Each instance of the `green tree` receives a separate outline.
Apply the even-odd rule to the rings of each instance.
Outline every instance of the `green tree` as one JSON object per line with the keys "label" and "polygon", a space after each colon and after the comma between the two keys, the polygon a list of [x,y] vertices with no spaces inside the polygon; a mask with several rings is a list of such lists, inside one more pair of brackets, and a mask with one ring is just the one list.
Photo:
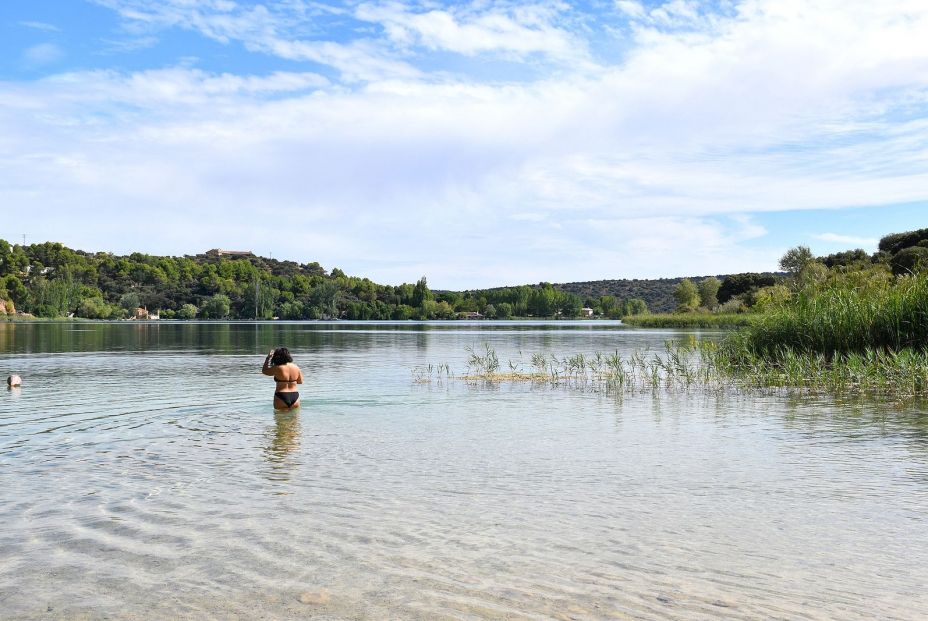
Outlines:
{"label": "green tree", "polygon": [[772,285],[774,286],[765,287],[758,289],[754,294],[754,305],[755,309],[762,311],[786,304],[791,298],[792,294],[788,286],[781,285]]}
{"label": "green tree", "polygon": [[423,307],[426,301],[432,300],[432,294],[428,287],[426,277],[422,276],[417,282],[413,290],[412,299],[412,306],[417,307]]}
{"label": "green tree", "polygon": [[728,275],[724,280],[718,294],[718,299],[720,303],[724,303],[737,296],[743,296],[751,293],[760,287],[771,286],[777,283],[777,278],[770,274],[746,273]]}
{"label": "green tree", "polygon": [[680,312],[692,312],[699,306],[700,298],[699,291],[696,285],[688,279],[683,279],[677,286],[674,291],[674,297],[677,303],[677,310]]}
{"label": "green tree", "polygon": [[231,304],[229,297],[223,294],[215,294],[205,301],[201,309],[201,314],[204,318],[211,319],[223,319],[229,316]]}
{"label": "green tree", "polygon": [[623,316],[630,315],[634,315],[647,314],[649,311],[646,303],[643,299],[637,298],[633,298],[623,302],[622,306]]}
{"label": "green tree", "polygon": [[326,316],[331,318],[338,317],[338,304],[341,294],[341,290],[338,284],[331,280],[325,280],[314,287],[310,296],[310,305],[317,308],[320,316]]}
{"label": "green tree", "polygon": [[0,276],[4,276],[8,274],[12,271],[12,264],[11,260],[13,251],[11,244],[7,240],[0,239]]}
{"label": "green tree", "polygon": [[198,309],[194,304],[186,303],[181,306],[177,311],[176,315],[178,319],[185,320],[190,320],[195,319],[198,313]]}
{"label": "green tree", "polygon": [[789,249],[781,258],[779,262],[779,267],[784,271],[794,274],[799,274],[807,264],[816,260],[809,247],[800,245],[794,248]]}
{"label": "green tree", "polygon": [[415,309],[409,305],[403,304],[394,306],[391,318],[397,320],[407,320],[413,318],[415,315]]}
{"label": "green tree", "polygon": [[873,262],[871,256],[867,252],[862,249],[855,249],[831,254],[817,259],[829,268],[840,267],[854,267],[859,269],[863,269],[869,264]]}
{"label": "green tree", "polygon": [[29,290],[15,274],[9,274],[0,279],[3,288],[17,306],[22,306],[29,297]]}
{"label": "green tree", "polygon": [[528,296],[527,307],[528,314],[538,317],[549,317],[554,316],[558,309],[557,304],[557,294],[550,283],[542,283],[539,287],[532,289]]}
{"label": "green tree", "polygon": [[140,296],[135,292],[128,292],[119,297],[119,306],[129,311],[134,311],[141,306]]}
{"label": "green tree", "polygon": [[557,311],[564,317],[576,317],[580,316],[583,306],[583,302],[581,298],[575,294],[558,291],[556,294]]}
{"label": "green tree", "polygon": [[721,286],[721,281],[715,277],[708,277],[699,282],[698,287],[701,306],[708,309],[712,309],[718,305],[718,293]]}
{"label": "green tree", "polygon": [[[817,261],[809,261],[798,274],[796,278],[796,282],[800,288],[816,287],[828,280],[830,272],[825,265]],[[752,295],[756,298],[756,292]]]}
{"label": "green tree", "polygon": [[79,317],[91,319],[109,319],[112,315],[113,309],[100,297],[84,298],[79,304],[75,313]]}
{"label": "green tree", "polygon": [[910,246],[899,251],[890,259],[890,264],[893,274],[900,275],[917,272],[928,267],[928,248],[920,246]]}
{"label": "green tree", "polygon": [[305,310],[303,304],[297,300],[292,302],[284,302],[280,307],[279,312],[279,316],[284,319],[291,320],[296,320],[304,318]]}
{"label": "green tree", "polygon": [[905,248],[916,246],[920,242],[928,239],[928,228],[888,235],[881,238],[878,246],[879,250],[894,255]]}

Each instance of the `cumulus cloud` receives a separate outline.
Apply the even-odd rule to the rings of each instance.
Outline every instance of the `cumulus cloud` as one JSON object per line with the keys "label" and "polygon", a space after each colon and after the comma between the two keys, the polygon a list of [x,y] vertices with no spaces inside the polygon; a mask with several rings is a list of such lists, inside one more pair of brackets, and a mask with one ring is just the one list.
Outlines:
{"label": "cumulus cloud", "polygon": [[484,3],[477,3],[453,5],[445,9],[428,8],[418,9],[394,2],[384,3],[365,3],[358,6],[354,15],[361,20],[380,24],[391,41],[405,47],[420,45],[430,50],[441,50],[472,56],[484,53],[495,53],[519,59],[532,54],[541,54],[566,62],[582,62],[586,60],[586,43],[569,31],[557,26],[557,21],[568,6],[557,3],[489,6]]}
{"label": "cumulus cloud", "polygon": [[[628,16],[626,50],[620,59],[565,69],[566,54],[597,57],[587,25],[563,17],[573,6],[518,14],[518,5],[359,5],[339,18],[381,27],[335,42],[308,37],[319,15],[309,3],[244,7],[230,1],[148,3],[104,0],[128,20],[164,28],[191,28],[216,41],[235,41],[260,53],[345,69],[322,78],[316,67],[258,75],[217,73],[181,66],[133,72],[76,70],[28,83],[0,83],[0,201],[48,214],[48,237],[88,248],[184,252],[216,246],[240,246],[338,267],[388,282],[410,281],[425,273],[435,287],[494,286],[503,272],[511,282],[705,274],[774,268],[783,249],[756,220],[764,212],[913,202],[927,200],[928,72],[928,8],[919,2],[745,0],[720,13],[686,1],[651,5],[620,0],[614,13]],[[429,48],[482,62],[496,56],[528,64],[540,55],[558,66],[534,80],[477,80],[466,70],[437,69],[418,60]],[[126,212],[158,214],[157,219],[126,230]],[[506,41],[507,28],[545,34],[519,43]],[[95,226],[74,226],[80,213]],[[573,40],[588,41],[569,53]]]}

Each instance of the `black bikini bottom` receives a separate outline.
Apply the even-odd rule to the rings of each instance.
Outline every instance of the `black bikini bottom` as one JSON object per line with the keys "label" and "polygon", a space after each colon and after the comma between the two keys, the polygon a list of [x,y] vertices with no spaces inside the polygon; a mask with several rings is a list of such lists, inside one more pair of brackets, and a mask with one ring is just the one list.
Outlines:
{"label": "black bikini bottom", "polygon": [[275,392],[274,396],[284,402],[288,408],[293,407],[293,405],[299,398],[299,392]]}

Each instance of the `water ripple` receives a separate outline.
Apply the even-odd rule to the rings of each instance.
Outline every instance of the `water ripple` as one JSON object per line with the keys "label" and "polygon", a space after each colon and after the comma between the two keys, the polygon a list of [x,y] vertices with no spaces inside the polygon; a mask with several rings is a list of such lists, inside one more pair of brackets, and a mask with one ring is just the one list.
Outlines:
{"label": "water ripple", "polygon": [[[314,327],[310,324],[269,325],[274,342],[264,343],[262,328],[247,324],[163,325],[157,331],[122,325],[68,334],[69,351],[42,353],[41,336],[55,327],[30,326],[28,348],[15,338],[10,359],[28,382],[0,402],[0,604],[3,619],[88,618],[319,619],[756,619],[760,618],[915,619],[928,617],[928,536],[923,528],[928,504],[928,415],[917,406],[790,399],[767,395],[603,395],[533,386],[413,385],[408,370],[421,363],[462,361],[465,348],[486,339],[504,355],[527,356],[529,352],[607,351],[646,344],[661,347],[667,334],[522,326],[517,328]],[[267,346],[290,341],[307,378],[300,412],[272,412],[272,385],[256,371]],[[92,344],[106,338],[106,351]]]}

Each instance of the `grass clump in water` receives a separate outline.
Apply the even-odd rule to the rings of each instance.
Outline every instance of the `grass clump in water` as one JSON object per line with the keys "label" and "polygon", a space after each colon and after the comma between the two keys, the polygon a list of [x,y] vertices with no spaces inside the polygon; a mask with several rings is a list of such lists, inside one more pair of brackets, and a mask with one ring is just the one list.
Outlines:
{"label": "grass clump in water", "polygon": [[625,357],[618,353],[585,355],[581,353],[564,357],[539,353],[532,354],[529,363],[508,361],[507,368],[503,369],[495,350],[486,345],[483,351],[468,350],[467,372],[459,375],[452,374],[448,365],[428,365],[414,370],[414,376],[419,383],[427,383],[434,380],[455,379],[471,383],[484,382],[528,382],[553,386],[567,386],[614,391],[654,390],[659,389],[674,390],[698,387],[718,389],[724,380],[722,374],[705,372],[705,363],[699,360],[705,355],[691,344],[684,344],[668,341],[663,352],[636,351]]}
{"label": "grass clump in water", "polygon": [[752,313],[672,313],[670,314],[653,314],[625,316],[622,320],[623,324],[636,327],[649,328],[716,328],[721,329],[742,327],[752,325],[759,315]]}

